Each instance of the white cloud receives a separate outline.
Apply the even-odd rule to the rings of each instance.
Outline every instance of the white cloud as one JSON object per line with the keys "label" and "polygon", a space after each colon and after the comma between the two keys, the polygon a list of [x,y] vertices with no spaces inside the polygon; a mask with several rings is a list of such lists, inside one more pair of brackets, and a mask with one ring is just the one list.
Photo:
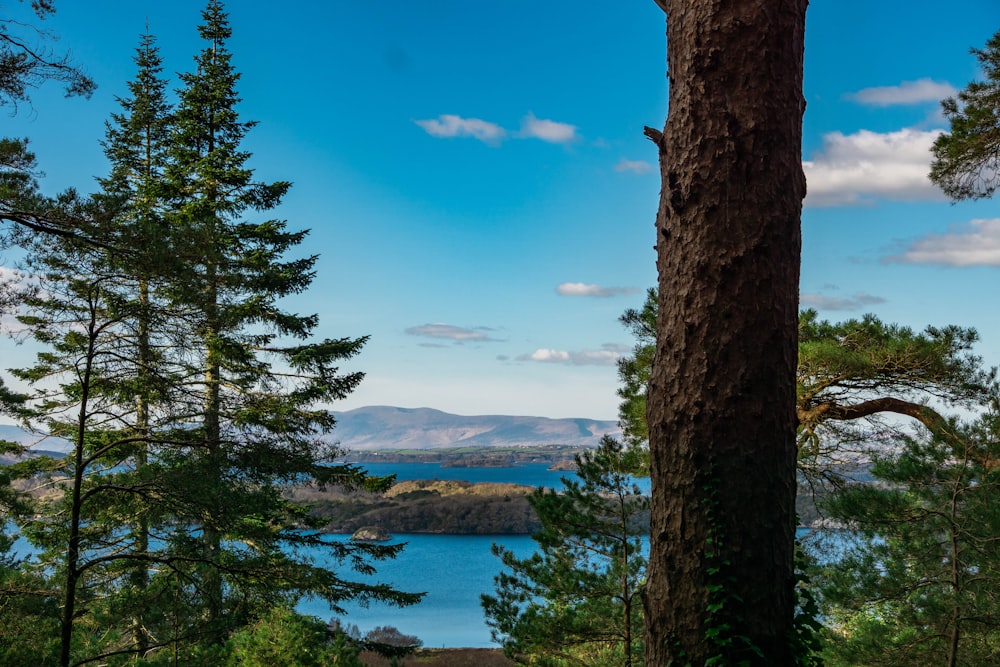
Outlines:
{"label": "white cloud", "polygon": [[528,355],[522,355],[517,358],[520,360],[526,360],[548,362],[553,362],[564,363],[570,361],[570,353],[566,351],[552,349],[540,348]]}
{"label": "white cloud", "polygon": [[552,143],[566,143],[577,139],[576,127],[570,124],[549,120],[536,118],[533,113],[529,113],[522,121],[520,136],[527,138],[535,138]]}
{"label": "white cloud", "polygon": [[466,328],[442,323],[430,323],[422,325],[410,327],[405,330],[407,334],[429,338],[451,340],[458,343],[469,342],[494,342],[498,340],[490,336],[489,332],[494,330],[487,327]]}
{"label": "white cloud", "polygon": [[652,172],[654,169],[654,165],[650,162],[639,160],[630,160],[623,158],[615,165],[614,170],[617,172],[629,172],[637,174],[642,174]]}
{"label": "white cloud", "polygon": [[864,130],[848,135],[836,132],[825,135],[822,150],[811,160],[803,162],[808,185],[805,206],[837,206],[867,204],[880,197],[900,201],[929,200],[943,200],[945,195],[931,183],[928,177],[931,159],[930,148],[942,130],[923,131],[912,129],[904,129],[896,132],[880,133]]}
{"label": "white cloud", "polygon": [[868,294],[860,291],[852,297],[839,297],[815,293],[804,293],[800,295],[800,305],[805,307],[814,308],[821,310],[848,311],[858,310],[868,305],[886,303],[884,298]]}
{"label": "white cloud", "polygon": [[897,105],[916,104],[931,102],[939,103],[942,99],[956,95],[958,91],[952,86],[945,82],[936,82],[928,78],[924,78],[914,81],[907,81],[895,86],[871,87],[846,95],[847,98],[862,104],[881,107]]}
{"label": "white cloud", "polygon": [[566,296],[611,297],[618,295],[633,294],[639,291],[636,287],[604,287],[594,284],[589,284],[578,282],[565,282],[560,284],[556,287],[556,291],[559,295]]}
{"label": "white cloud", "polygon": [[628,346],[617,344],[603,344],[600,350],[592,350],[570,351],[544,348],[540,348],[531,353],[518,356],[517,361],[528,361],[574,365],[615,365],[622,356],[630,350]]}
{"label": "white cloud", "polygon": [[895,256],[887,257],[885,261],[918,264],[930,264],[954,267],[989,266],[1000,267],[1000,217],[990,219],[976,219],[961,227],[954,228],[943,234],[930,234],[912,241],[903,252]]}
{"label": "white cloud", "polygon": [[497,144],[506,137],[507,131],[497,124],[477,118],[463,118],[457,115],[443,114],[436,119],[417,120],[413,121],[433,137],[446,138],[462,136],[470,136],[486,143]]}
{"label": "white cloud", "polygon": [[471,137],[488,144],[497,145],[509,137],[538,139],[550,143],[567,143],[578,139],[577,128],[571,124],[537,118],[531,112],[522,119],[521,131],[513,133],[498,124],[478,118],[465,118],[452,114],[441,114],[435,119],[416,120],[413,122],[432,136],[440,138]]}

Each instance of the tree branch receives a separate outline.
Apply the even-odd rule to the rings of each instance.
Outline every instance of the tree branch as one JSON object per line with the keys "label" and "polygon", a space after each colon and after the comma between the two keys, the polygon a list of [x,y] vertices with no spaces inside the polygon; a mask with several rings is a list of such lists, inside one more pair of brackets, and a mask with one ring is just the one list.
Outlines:
{"label": "tree branch", "polygon": [[919,421],[933,432],[940,432],[946,421],[940,414],[928,406],[892,397],[883,397],[866,401],[853,405],[841,405],[833,401],[819,403],[808,408],[798,407],[797,414],[800,424],[814,424],[824,419],[843,421],[857,419],[883,412],[889,412],[909,416]]}

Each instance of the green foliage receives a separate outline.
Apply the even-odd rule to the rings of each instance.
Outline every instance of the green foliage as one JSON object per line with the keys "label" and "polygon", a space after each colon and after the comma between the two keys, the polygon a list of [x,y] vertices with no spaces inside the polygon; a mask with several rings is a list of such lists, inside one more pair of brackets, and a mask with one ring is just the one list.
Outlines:
{"label": "green foliage", "polygon": [[[837,323],[821,320],[813,309],[800,313],[797,379],[797,409],[799,420],[799,463],[802,471],[823,475],[834,465],[850,459],[843,454],[867,447],[873,432],[892,432],[881,420],[886,414],[901,414],[916,419],[931,430],[943,424],[941,416],[926,403],[931,400],[950,405],[968,407],[982,400],[997,376],[995,369],[983,369],[981,358],[970,352],[979,339],[975,329],[954,326],[930,327],[921,332],[881,321],[873,315]],[[619,420],[629,447],[641,452],[649,436],[646,420],[646,394],[655,348],[657,291],[651,288],[641,309],[628,309],[620,319],[636,338],[632,355],[619,361],[620,393]],[[640,471],[649,469],[645,455],[639,458]]]}
{"label": "green foliage", "polygon": [[622,444],[605,436],[597,450],[578,456],[578,481],[565,479],[565,492],[540,489],[530,497],[543,527],[533,535],[539,551],[523,560],[498,545],[493,548],[506,570],[496,577],[496,596],[483,595],[483,605],[495,639],[503,645],[507,654],[525,665],[631,665],[640,663],[642,654],[641,608],[638,600],[644,583],[645,564],[640,535],[647,529],[638,518],[648,507],[648,500],[629,479],[635,461]]}
{"label": "green foliage", "polygon": [[[176,113],[167,101],[153,36],[145,35],[135,55],[139,73],[109,125],[104,148],[112,167],[92,201],[69,193],[50,205],[82,222],[72,233],[23,237],[33,281],[19,295],[19,319],[42,349],[34,365],[15,373],[34,388],[28,402],[5,391],[5,403],[31,430],[68,439],[72,454],[39,475],[41,460],[0,471],[0,500],[38,552],[46,578],[34,577],[26,596],[9,599],[22,611],[39,599],[54,599],[63,616],[58,625],[60,663],[132,659],[218,665],[228,638],[273,607],[292,604],[305,594],[325,599],[336,609],[347,599],[409,604],[420,598],[385,585],[355,583],[344,576],[348,569],[370,575],[373,561],[395,556],[402,546],[339,542],[318,530],[321,524],[285,492],[304,481],[379,490],[389,481],[368,479],[357,467],[328,463],[339,451],[322,440],[335,423],[324,405],[348,394],[362,378],[361,373],[340,373],[336,365],[360,352],[366,338],[312,340],[319,318],[282,311],[279,300],[309,287],[316,257],[289,258],[307,233],[287,230],[284,221],[245,219],[277,206],[289,183],[256,183],[240,143],[253,124],[237,117],[236,73],[225,45],[230,31],[220,2],[209,1],[199,33],[209,42],[184,80]],[[33,195],[32,163],[23,144],[11,145],[9,174],[0,167],[0,186],[20,199]],[[55,493],[33,504],[9,490],[15,478],[47,483]],[[311,552],[344,566],[337,572],[312,560]]]}
{"label": "green foliage", "polygon": [[702,556],[705,567],[705,584],[708,595],[708,603],[705,610],[705,639],[717,652],[705,661],[705,667],[720,667],[724,666],[745,667],[759,663],[765,656],[749,637],[740,634],[738,629],[745,624],[742,615],[743,599],[734,593],[735,579],[731,572],[731,563],[724,555],[726,537],[717,518],[719,481],[713,478],[704,484],[703,491],[707,528]]}
{"label": "green foliage", "polygon": [[874,431],[891,432],[878,421],[881,415],[892,413],[913,417],[929,429],[941,428],[945,424],[940,415],[926,404],[931,399],[949,405],[970,407],[983,399],[996,376],[996,371],[983,369],[981,358],[970,352],[979,339],[975,329],[954,326],[928,327],[922,332],[883,322],[872,315],[837,323],[819,320],[815,310],[801,312],[799,326],[799,351],[797,391],[800,459],[810,463],[837,460],[839,454],[856,444],[865,449]]}
{"label": "green foliage", "polygon": [[[97,85],[68,55],[57,55],[50,46],[58,39],[39,24],[56,11],[52,0],[34,0],[30,5],[33,16],[16,19],[17,9],[5,7],[6,18],[0,22],[0,107],[7,107],[13,115],[21,103],[31,103],[31,92],[48,81],[64,83],[66,95],[89,97]],[[63,211],[53,210],[52,202],[39,194],[36,178],[38,171],[34,156],[28,149],[28,138],[0,138],[0,220],[13,222],[16,230],[28,233],[40,232],[72,237],[77,235],[74,225],[68,224]],[[5,245],[15,233],[4,233],[0,243]]]}
{"label": "green foliage", "polygon": [[795,554],[795,583],[796,605],[791,641],[793,655],[798,667],[825,667],[822,655],[824,648],[822,614],[811,573],[813,566],[812,560],[801,543],[797,539]]}
{"label": "green foliage", "polygon": [[0,644],[0,665],[8,666],[33,665],[44,667],[58,664],[60,615],[59,601],[54,593],[53,582],[47,580],[44,574],[24,566],[23,562],[14,559],[6,554],[6,545],[0,552]]}
{"label": "green foliage", "polygon": [[360,648],[342,632],[330,629],[327,625],[318,619],[301,615],[287,608],[275,607],[254,624],[234,634],[229,643],[230,655],[224,664],[236,667],[272,667],[276,665],[291,667],[364,667],[359,657]]}
{"label": "green foliage", "polygon": [[943,113],[950,124],[950,132],[940,135],[935,141],[933,148],[934,160],[931,165],[930,178],[953,200],[972,200],[991,197],[1000,185],[1000,104],[1000,31],[990,38],[983,50],[972,49],[985,76],[985,80],[972,82],[954,98],[948,98],[942,102]]}
{"label": "green foliage", "polygon": [[[618,373],[621,384],[617,392],[621,400],[619,407],[619,421],[622,427],[625,441],[632,449],[641,448],[648,440],[648,426],[646,420],[646,392],[651,373],[656,338],[657,292],[656,288],[650,288],[647,292],[645,301],[640,309],[627,309],[619,319],[635,338],[632,356],[621,358],[618,363]],[[648,461],[641,472],[648,474]]]}
{"label": "green foliage", "polygon": [[1000,560],[1000,472],[995,463],[1000,455],[1000,420],[994,402],[993,409],[971,424],[951,423],[947,435],[931,434],[921,438],[905,438],[898,453],[886,452],[876,459],[872,472],[877,484],[856,484],[834,494],[827,509],[829,516],[849,527],[854,537],[822,574],[822,609],[831,626],[828,665],[902,665],[941,664],[952,666],[995,664],[1000,654]]}
{"label": "green foliage", "polygon": [[[22,102],[30,102],[30,91],[48,80],[64,83],[67,96],[78,95],[89,97],[96,87],[96,83],[66,56],[56,55],[46,43],[57,39],[41,28],[16,20],[5,20],[0,23],[0,106],[16,105]],[[42,21],[55,12],[54,0],[33,0],[31,7],[36,19]]]}

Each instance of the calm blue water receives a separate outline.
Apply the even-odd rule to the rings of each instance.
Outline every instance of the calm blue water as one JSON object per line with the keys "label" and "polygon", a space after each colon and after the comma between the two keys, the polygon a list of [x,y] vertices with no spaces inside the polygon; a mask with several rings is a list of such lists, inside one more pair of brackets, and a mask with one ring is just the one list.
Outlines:
{"label": "calm blue water", "polygon": [[[480,604],[480,594],[494,591],[494,578],[501,568],[499,559],[491,555],[491,545],[497,541],[523,558],[532,552],[535,543],[527,536],[480,536],[411,534],[395,536],[395,540],[408,543],[398,559],[375,564],[378,572],[370,581],[389,583],[403,591],[428,593],[420,604],[403,609],[374,603],[366,608],[356,604],[344,604],[347,614],[340,619],[345,625],[356,624],[363,633],[381,625],[395,626],[403,633],[419,637],[427,647],[494,647]],[[443,468],[438,464],[364,464],[375,475],[396,474],[400,481],[412,479],[448,479],[513,483],[561,487],[560,477],[573,473],[547,471],[546,464],[527,464],[513,468]],[[328,605],[320,600],[306,600],[299,605],[298,610],[328,621],[333,615]],[[19,540],[14,552],[30,553],[32,547]],[[364,580],[356,573],[344,571],[343,578],[354,581]],[[649,480],[638,480],[641,487],[648,492]]]}
{"label": "calm blue water", "polygon": [[[490,553],[493,542],[503,545],[521,557],[529,556],[535,546],[529,536],[481,536],[412,534],[394,536],[408,545],[396,560],[377,564],[378,574],[372,581],[389,583],[402,590],[428,593],[419,605],[402,609],[373,604],[367,608],[356,605],[345,605],[348,614],[340,619],[346,624],[356,624],[363,633],[379,625],[393,625],[403,633],[419,637],[427,647],[495,647],[480,604],[480,594],[494,592],[494,577],[501,571],[500,561]],[[511,483],[552,488],[563,488],[562,477],[574,477],[574,472],[548,470],[548,463],[528,463],[506,468],[460,468],[444,467],[438,463],[367,463],[359,465],[375,476],[395,474],[398,481],[417,480],[462,480],[471,482]],[[324,601],[313,600],[300,604],[299,611],[327,619],[332,615]],[[636,481],[642,491],[649,492],[649,479],[640,479]]]}
{"label": "calm blue water", "polygon": [[[399,608],[373,604],[366,608],[356,604],[344,605],[348,615],[340,617],[343,624],[356,624],[363,634],[381,624],[394,626],[404,633],[420,637],[426,647],[494,647],[480,604],[480,594],[494,591],[493,577],[500,572],[500,561],[490,553],[491,545],[495,542],[502,544],[524,558],[533,551],[534,543],[528,536],[470,536],[411,534],[396,536],[397,541],[407,542],[407,546],[397,559],[376,564],[378,574],[367,581],[389,583],[406,592],[427,592],[421,603],[412,607]],[[332,614],[327,604],[319,599],[300,603],[297,610],[328,620]],[[357,581],[364,580],[353,573],[345,573],[343,578]]]}

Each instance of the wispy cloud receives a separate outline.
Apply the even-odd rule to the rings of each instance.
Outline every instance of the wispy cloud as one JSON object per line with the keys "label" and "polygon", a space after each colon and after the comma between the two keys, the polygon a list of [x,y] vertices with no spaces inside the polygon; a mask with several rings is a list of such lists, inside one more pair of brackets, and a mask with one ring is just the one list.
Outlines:
{"label": "wispy cloud", "polygon": [[508,138],[529,139],[536,139],[550,143],[569,143],[579,138],[576,126],[570,124],[547,119],[539,119],[532,113],[528,113],[522,120],[521,129],[516,132],[508,130],[496,123],[477,118],[466,118],[452,114],[443,114],[433,119],[416,120],[413,122],[432,136],[440,138],[471,137],[488,144],[496,146]]}
{"label": "wispy cloud", "polygon": [[640,289],[633,287],[605,287],[594,284],[589,284],[578,282],[565,282],[560,284],[556,287],[556,291],[559,295],[566,296],[608,297],[638,293]]}
{"label": "wispy cloud", "polygon": [[888,257],[883,261],[916,264],[928,264],[952,267],[994,266],[1000,268],[1000,218],[971,220],[967,225],[956,227],[943,234],[930,234],[912,241],[900,254]]}
{"label": "wispy cloud", "polygon": [[576,365],[615,365],[622,356],[631,350],[628,346],[608,343],[602,345],[600,350],[592,350],[570,351],[544,348],[540,348],[531,353],[518,356],[517,361],[529,361],[545,363]]}
{"label": "wispy cloud", "polygon": [[617,172],[628,172],[638,174],[642,174],[652,172],[654,169],[654,165],[650,162],[639,160],[631,160],[623,158],[615,165],[614,170]]}
{"label": "wispy cloud", "polygon": [[416,120],[414,122],[432,136],[441,138],[462,137],[472,137],[486,143],[497,144],[507,136],[507,131],[497,124],[477,118],[464,118],[457,115],[443,114],[436,119]]}
{"label": "wispy cloud", "polygon": [[937,82],[927,78],[914,81],[907,81],[895,86],[871,87],[844,96],[849,99],[864,105],[883,107],[898,105],[908,105],[932,102],[936,103],[947,97],[954,96],[958,91],[952,86],[945,82]]}
{"label": "wispy cloud", "polygon": [[846,311],[860,310],[866,306],[884,303],[887,302],[884,298],[868,294],[860,291],[852,297],[841,297],[815,293],[804,293],[800,295],[800,305],[804,307],[815,308],[819,310]]}
{"label": "wispy cloud", "polygon": [[522,121],[520,136],[526,138],[534,138],[551,143],[566,143],[577,139],[577,128],[573,125],[546,119],[538,119],[534,114],[529,112]]}
{"label": "wispy cloud", "polygon": [[864,130],[848,135],[836,132],[824,136],[822,150],[811,160],[803,162],[808,184],[805,206],[846,206],[872,203],[873,198],[883,198],[901,201],[944,200],[944,195],[928,179],[931,159],[930,149],[941,130],[924,131],[913,129],[904,129],[896,132],[880,133]]}
{"label": "wispy cloud", "polygon": [[490,334],[494,329],[487,327],[477,327],[469,328],[441,323],[430,323],[408,328],[404,331],[408,334],[427,338],[452,340],[457,343],[472,342],[495,342],[500,339],[493,338]]}

